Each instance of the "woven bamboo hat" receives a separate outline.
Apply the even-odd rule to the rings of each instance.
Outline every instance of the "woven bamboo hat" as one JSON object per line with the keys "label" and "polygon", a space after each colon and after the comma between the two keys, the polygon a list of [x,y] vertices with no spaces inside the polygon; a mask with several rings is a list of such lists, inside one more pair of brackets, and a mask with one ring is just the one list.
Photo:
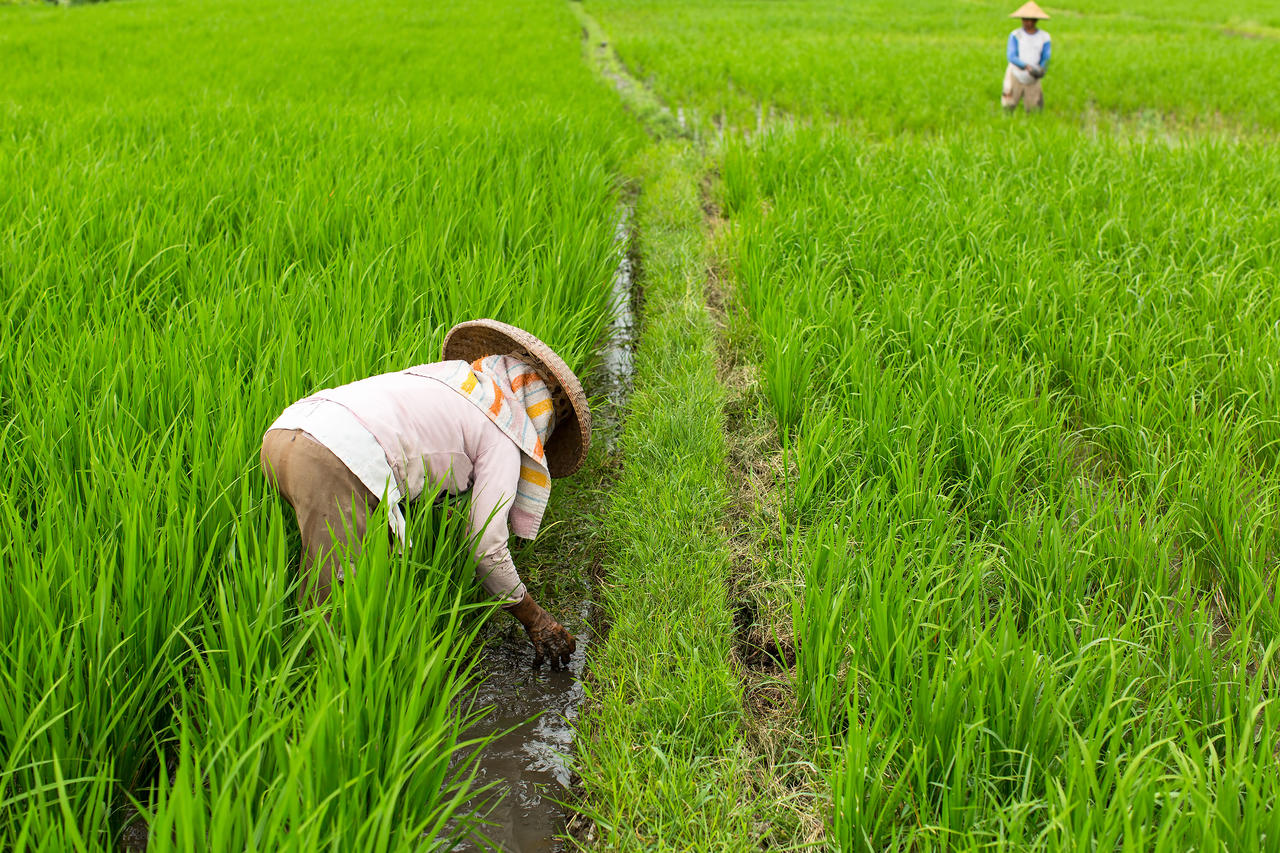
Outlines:
{"label": "woven bamboo hat", "polygon": [[1047,20],[1051,17],[1046,13],[1032,0],[1022,5],[1019,9],[1009,15],[1010,18]]}
{"label": "woven bamboo hat", "polygon": [[517,327],[491,319],[478,319],[457,324],[447,333],[442,349],[442,359],[471,361],[490,355],[515,355],[536,369],[550,385],[556,412],[556,425],[544,448],[549,473],[554,478],[566,477],[576,472],[585,460],[590,443],[591,419],[586,395],[577,377],[551,348],[536,337]]}

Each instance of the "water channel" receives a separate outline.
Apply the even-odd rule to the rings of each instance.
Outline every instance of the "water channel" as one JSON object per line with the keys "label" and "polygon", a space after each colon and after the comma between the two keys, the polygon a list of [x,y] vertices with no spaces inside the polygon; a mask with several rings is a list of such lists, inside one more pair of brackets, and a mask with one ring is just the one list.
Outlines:
{"label": "water channel", "polygon": [[[583,696],[581,677],[592,635],[590,601],[577,602],[577,620],[565,620],[565,627],[577,637],[577,649],[566,672],[531,671],[532,650],[521,631],[509,631],[504,638],[490,642],[478,669],[484,679],[478,689],[474,707],[491,709],[485,719],[472,730],[471,737],[502,733],[480,755],[477,782],[481,785],[496,783],[489,796],[473,807],[489,824],[483,834],[495,848],[513,853],[545,853],[562,849],[567,813],[562,803],[571,792],[572,776],[569,762],[578,715]],[[619,210],[614,241],[616,264],[612,282],[611,321],[593,391],[602,404],[592,413],[596,431],[610,456],[617,451],[616,436],[632,385],[636,328],[633,306],[633,266],[630,255],[632,212],[626,205]],[[484,849],[470,842],[453,848],[458,852]],[[569,609],[562,601],[560,610]]]}
{"label": "water channel", "polygon": [[[468,733],[469,738],[501,733],[480,755],[476,785],[497,784],[471,808],[489,824],[482,832],[488,842],[498,849],[518,853],[550,853],[564,849],[560,837],[566,829],[566,811],[561,804],[571,793],[572,775],[568,760],[583,694],[581,679],[587,648],[591,645],[590,603],[583,602],[577,619],[563,622],[577,640],[577,650],[566,671],[531,670],[532,650],[521,630],[490,643],[478,667],[485,677],[475,696],[476,708],[489,707],[489,714]],[[453,847],[456,853],[486,849],[476,842],[469,842]]]}

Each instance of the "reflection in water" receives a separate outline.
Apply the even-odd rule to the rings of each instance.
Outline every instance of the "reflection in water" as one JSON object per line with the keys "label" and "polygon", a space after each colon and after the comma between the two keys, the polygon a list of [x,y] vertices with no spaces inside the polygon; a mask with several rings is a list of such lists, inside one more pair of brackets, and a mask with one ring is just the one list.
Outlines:
{"label": "reflection in water", "polygon": [[[475,693],[475,707],[491,709],[485,718],[468,735],[477,737],[517,727],[493,741],[480,756],[476,785],[498,784],[473,807],[489,824],[482,833],[499,850],[530,853],[565,849],[557,836],[565,831],[566,813],[558,801],[567,798],[572,775],[567,760],[583,695],[580,677],[590,639],[589,604],[584,601],[577,624],[564,623],[577,637],[577,649],[566,672],[532,671],[532,650],[522,633],[490,644],[477,668],[484,680]],[[457,852],[485,849],[475,841],[454,846]]]}
{"label": "reflection in water", "polygon": [[631,389],[634,370],[634,352],[637,333],[636,322],[632,304],[633,267],[630,255],[631,241],[631,207],[623,206],[620,211],[615,231],[614,245],[617,261],[612,282],[611,311],[612,315],[607,343],[601,352],[601,367],[598,379],[605,396],[604,404],[593,413],[599,421],[598,429],[602,431],[606,450],[611,455],[616,452],[617,426],[621,419]]}
{"label": "reflection in water", "polygon": [[[555,836],[564,832],[566,815],[559,803],[568,794],[572,776],[567,761],[583,695],[580,679],[590,639],[590,602],[583,601],[576,624],[564,623],[577,637],[577,649],[567,672],[531,671],[532,651],[522,634],[514,631],[506,641],[491,643],[477,670],[484,680],[476,694],[475,707],[492,710],[470,733],[473,738],[519,726],[491,743],[480,757],[476,784],[496,783],[494,792],[477,803],[474,810],[489,822],[484,837],[500,850],[528,853],[566,849]],[[631,207],[624,204],[619,211],[614,240],[616,266],[612,281],[611,324],[596,380],[604,393],[605,403],[594,412],[607,453],[617,453],[616,434],[631,390],[637,329],[633,303],[633,285]],[[471,841],[454,847],[455,852],[483,849]]]}

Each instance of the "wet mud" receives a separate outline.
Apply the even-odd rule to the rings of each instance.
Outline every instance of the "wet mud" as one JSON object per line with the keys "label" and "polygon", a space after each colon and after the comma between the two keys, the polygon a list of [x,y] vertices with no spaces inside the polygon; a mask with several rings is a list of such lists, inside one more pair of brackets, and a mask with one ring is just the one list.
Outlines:
{"label": "wet mud", "polygon": [[488,824],[480,831],[489,847],[474,839],[454,847],[455,853],[493,849],[518,853],[546,853],[570,849],[563,840],[568,814],[562,803],[570,796],[573,779],[569,759],[584,689],[580,681],[588,648],[591,644],[590,605],[584,601],[575,620],[564,619],[564,626],[576,635],[577,649],[566,671],[532,670],[532,649],[521,631],[515,629],[489,643],[477,670],[484,675],[474,696],[475,709],[488,708],[488,714],[468,733],[471,738],[499,734],[480,755],[476,785],[496,784],[470,808]]}
{"label": "wet mud", "polygon": [[145,820],[137,814],[137,810],[130,807],[127,813],[127,821],[121,831],[117,845],[118,849],[122,851],[144,851],[148,849],[149,839],[149,829]]}
{"label": "wet mud", "polygon": [[[467,734],[471,737],[497,736],[480,755],[476,783],[494,787],[469,809],[485,820],[484,843],[471,840],[452,848],[458,852],[491,849],[520,853],[571,850],[565,836],[570,811],[562,804],[571,797],[574,780],[570,764],[576,725],[584,695],[581,679],[593,635],[591,602],[584,600],[565,608],[577,616],[553,613],[576,638],[577,648],[566,671],[531,670],[532,650],[519,626],[509,625],[505,635],[491,639],[477,668],[482,680],[475,695],[474,709],[489,709],[484,719]],[[624,204],[619,210],[613,244],[616,262],[611,285],[610,323],[597,368],[591,376],[592,396],[600,401],[593,409],[594,426],[609,456],[618,452],[616,438],[632,389],[637,328],[632,254],[632,207]]]}

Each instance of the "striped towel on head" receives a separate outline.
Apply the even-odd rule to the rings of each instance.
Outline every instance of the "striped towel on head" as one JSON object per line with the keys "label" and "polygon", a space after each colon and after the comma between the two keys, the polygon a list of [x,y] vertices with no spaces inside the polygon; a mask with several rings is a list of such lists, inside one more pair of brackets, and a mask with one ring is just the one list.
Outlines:
{"label": "striped towel on head", "polygon": [[551,481],[545,458],[544,444],[555,426],[554,407],[549,387],[534,370],[525,363],[510,355],[487,356],[469,364],[464,361],[450,361],[418,366],[406,371],[416,375],[437,380],[452,388],[480,408],[521,450],[521,469],[517,490],[509,514],[509,525],[517,536],[527,539],[536,537],[549,498]]}

